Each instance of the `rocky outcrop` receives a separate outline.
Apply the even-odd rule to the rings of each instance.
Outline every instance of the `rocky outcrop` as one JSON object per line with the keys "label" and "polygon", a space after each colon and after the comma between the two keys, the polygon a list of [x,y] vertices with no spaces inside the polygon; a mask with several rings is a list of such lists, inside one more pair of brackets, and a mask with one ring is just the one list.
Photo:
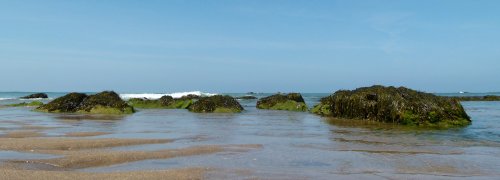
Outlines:
{"label": "rocky outcrop", "polygon": [[44,104],[43,102],[39,101],[33,101],[31,102],[24,102],[16,104],[11,104],[5,106],[14,107],[38,107]]}
{"label": "rocky outcrop", "polygon": [[243,100],[248,100],[259,99],[257,97],[249,95],[245,95],[245,96],[236,97],[236,99]]}
{"label": "rocky outcrop", "polygon": [[197,101],[192,104],[188,109],[192,112],[203,113],[238,113],[244,110],[237,100],[230,96],[216,95],[214,96],[206,97],[202,97]]}
{"label": "rocky outcrop", "polygon": [[98,93],[87,97],[83,101],[79,106],[77,112],[87,113],[106,114],[127,114],[134,113],[134,108],[130,106],[124,101],[120,97],[118,94],[112,91],[103,91],[105,92]]}
{"label": "rocky outcrop", "polygon": [[177,99],[186,100],[188,99],[191,100],[196,99],[200,99],[198,98],[202,97],[194,94],[189,94],[184,96],[183,96],[179,98],[175,98]]}
{"label": "rocky outcrop", "polygon": [[57,98],[50,102],[37,108],[37,110],[41,111],[50,112],[65,113],[76,112],[81,104],[86,97],[87,99],[87,95],[82,93],[70,93],[66,95],[58,98]]}
{"label": "rocky outcrop", "polygon": [[395,88],[396,87],[373,86],[360,88],[351,91],[347,90],[340,90],[329,96],[322,99],[320,103],[313,108],[310,112],[325,116],[340,118],[369,120],[407,125],[438,127],[459,127],[469,125],[471,120],[458,100],[434,95],[429,93],[420,92],[403,87]]}
{"label": "rocky outcrop", "polygon": [[184,96],[180,98],[173,98],[170,96],[163,96],[159,99],[154,100],[138,98],[134,98],[129,100],[128,103],[132,106],[136,108],[153,109],[186,109],[193,103],[195,99],[199,98],[198,96],[194,95],[195,96],[191,96],[187,95],[189,96]]}
{"label": "rocky outcrop", "polygon": [[27,95],[29,96],[19,97],[22,99],[29,99],[44,98],[48,98],[48,95],[44,93],[34,93],[36,94]]}
{"label": "rocky outcrop", "polygon": [[257,108],[262,109],[278,110],[299,111],[307,111],[307,107],[300,93],[291,93],[289,94],[277,94],[263,98],[260,99],[257,103]]}
{"label": "rocky outcrop", "polygon": [[105,91],[103,92],[88,96],[82,93],[71,93],[64,96],[58,98],[48,103],[37,108],[38,111],[50,112],[61,113],[80,113],[103,114],[129,114],[135,112],[134,108],[130,106],[124,101],[120,98],[118,94],[112,91]]}

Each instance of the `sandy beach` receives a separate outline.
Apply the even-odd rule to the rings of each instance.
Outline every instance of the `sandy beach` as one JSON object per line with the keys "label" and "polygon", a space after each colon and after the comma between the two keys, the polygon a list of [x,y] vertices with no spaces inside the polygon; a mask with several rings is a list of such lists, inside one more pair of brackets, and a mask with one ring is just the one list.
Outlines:
{"label": "sandy beach", "polygon": [[[223,152],[243,152],[261,148],[263,147],[257,144],[235,145],[210,145],[198,146],[176,149],[168,149],[152,151],[117,151],[108,149],[113,147],[132,146],[151,144],[166,143],[172,142],[174,140],[164,139],[82,139],[82,137],[88,137],[109,134],[104,132],[75,132],[67,133],[62,137],[44,137],[45,135],[37,131],[29,130],[34,128],[22,126],[23,130],[7,131],[0,139],[0,150],[52,155],[58,158],[40,159],[13,159],[3,162],[0,167],[0,173],[3,179],[105,179],[203,179],[209,167],[198,167],[149,171],[137,171],[113,173],[93,173],[77,172],[71,171],[77,169],[106,166],[150,159],[164,159],[188,156],[193,156]],[[38,129],[51,129],[49,127]]]}

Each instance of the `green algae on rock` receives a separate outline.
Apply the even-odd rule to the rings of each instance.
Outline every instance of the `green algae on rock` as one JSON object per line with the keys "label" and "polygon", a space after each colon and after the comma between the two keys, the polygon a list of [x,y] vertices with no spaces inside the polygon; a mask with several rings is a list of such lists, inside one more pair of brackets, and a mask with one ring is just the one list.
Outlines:
{"label": "green algae on rock", "polygon": [[83,113],[102,114],[128,114],[133,113],[136,111],[124,101],[123,101],[118,94],[112,91],[105,91],[86,97],[79,106],[77,112]]}
{"label": "green algae on rock", "polygon": [[40,101],[34,101],[27,103],[28,102],[24,102],[16,104],[11,104],[5,106],[16,107],[37,107],[43,105],[44,103]]}
{"label": "green algae on rock", "polygon": [[87,96],[86,94],[80,93],[70,93],[66,95],[58,98],[57,98],[52,101],[37,108],[36,110],[41,111],[47,112],[64,113],[68,113],[75,112],[77,111],[79,106]]}
{"label": "green algae on rock", "polygon": [[307,111],[307,107],[300,93],[292,93],[288,94],[277,94],[263,98],[260,99],[257,103],[257,108],[262,109],[278,110],[297,111]]}
{"label": "green algae on rock", "polygon": [[325,116],[350,119],[360,119],[417,126],[434,127],[444,128],[465,126],[470,124],[471,120],[458,100],[434,95],[429,93],[420,92],[403,87],[396,88],[380,86],[376,85],[377,86],[359,88],[351,91],[347,90],[340,90],[329,96],[321,99],[320,103],[314,107],[310,112]]}
{"label": "green algae on rock", "polygon": [[132,107],[137,108],[150,109],[163,108],[159,102],[158,100],[153,100],[142,98],[132,98],[127,101],[129,105],[134,106]]}
{"label": "green algae on rock", "polygon": [[31,94],[31,95],[20,97],[22,99],[28,99],[43,98],[48,98],[48,95],[44,93],[34,93],[36,94]]}
{"label": "green algae on rock", "polygon": [[136,111],[124,101],[120,98],[118,94],[112,91],[103,91],[103,92],[88,96],[82,93],[71,93],[64,96],[58,98],[46,104],[41,106],[36,109],[38,111],[60,113],[76,113],[105,114],[128,114],[133,113]]}
{"label": "green algae on rock", "polygon": [[191,104],[193,104],[194,99],[198,99],[199,97],[200,96],[192,95],[188,95],[180,98],[173,98],[170,96],[164,96],[159,99],[159,103],[163,106],[169,109],[184,109],[188,108]]}
{"label": "green algae on rock", "polygon": [[197,101],[192,104],[188,109],[192,112],[203,113],[238,113],[244,110],[242,106],[239,103],[239,102],[232,97],[230,96],[216,95],[214,96],[206,97],[202,97]]}
{"label": "green algae on rock", "polygon": [[197,96],[184,96],[180,98],[173,98],[170,96],[162,96],[160,99],[152,100],[149,99],[135,98],[128,100],[128,103],[132,106],[136,108],[153,109],[186,109],[195,101],[192,99],[200,98]]}

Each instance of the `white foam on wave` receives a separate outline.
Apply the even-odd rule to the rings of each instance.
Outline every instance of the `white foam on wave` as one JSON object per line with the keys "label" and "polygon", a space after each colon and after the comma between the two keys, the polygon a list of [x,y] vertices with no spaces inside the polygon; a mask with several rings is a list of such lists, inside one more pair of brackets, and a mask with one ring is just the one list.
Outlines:
{"label": "white foam on wave", "polygon": [[29,99],[19,98],[0,98],[0,102],[2,100],[15,100],[28,101],[32,101],[47,100],[51,100],[55,98],[33,98]]}
{"label": "white foam on wave", "polygon": [[53,98],[33,98],[27,99],[21,98],[18,100],[42,100],[49,99],[49,100]]}
{"label": "white foam on wave", "polygon": [[174,98],[179,98],[183,96],[189,95],[206,96],[211,96],[216,95],[218,94],[211,93],[207,93],[199,91],[194,91],[190,92],[179,92],[167,94],[155,93],[149,93],[131,94],[120,94],[120,97],[125,100],[127,100],[133,98],[141,98],[154,99],[158,99],[162,97],[163,96],[171,96]]}

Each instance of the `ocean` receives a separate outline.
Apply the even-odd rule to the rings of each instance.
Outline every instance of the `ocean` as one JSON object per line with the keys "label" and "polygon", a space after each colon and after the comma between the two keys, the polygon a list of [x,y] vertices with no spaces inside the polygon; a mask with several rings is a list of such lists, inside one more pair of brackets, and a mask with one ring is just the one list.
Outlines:
{"label": "ocean", "polygon": [[[407,128],[398,125],[326,118],[303,112],[274,111],[255,109],[256,100],[239,100],[246,111],[239,114],[203,114],[191,113],[186,110],[148,109],[140,109],[135,114],[123,116],[101,116],[74,114],[53,114],[34,112],[30,107],[0,107],[0,134],[6,134],[12,131],[21,130],[28,125],[37,128],[37,132],[50,137],[60,137],[68,133],[81,132],[104,132],[100,135],[84,138],[126,138],[171,139],[175,141],[167,143],[114,147],[109,150],[130,151],[150,151],[208,145],[261,144],[259,149],[226,152],[161,159],[149,159],[96,167],[75,168],[71,171],[88,172],[114,172],[169,169],[170,168],[203,167],[217,169],[208,175],[207,179],[249,179],[253,178],[280,179],[328,179],[337,178],[358,179],[362,178],[379,179],[408,179],[431,179],[472,178],[496,179],[500,177],[500,102],[466,102],[462,103],[472,121],[472,125],[462,128],[444,130]],[[47,154],[0,150],[0,163],[21,159],[51,158]],[[0,92],[0,105],[31,101],[17,98],[32,92]],[[310,108],[330,93],[303,93],[303,97]],[[120,93],[121,98],[142,97],[156,98],[164,94],[146,93],[142,94]],[[437,95],[448,96],[467,96],[500,95],[500,93],[443,93]],[[48,92],[49,99],[41,100],[46,102],[66,94]],[[257,93],[253,96],[264,97],[272,94],[268,93]],[[242,96],[246,93],[221,93],[236,96]],[[202,95],[209,95],[218,93],[191,92]],[[187,93],[173,93],[169,95],[180,96]]]}

